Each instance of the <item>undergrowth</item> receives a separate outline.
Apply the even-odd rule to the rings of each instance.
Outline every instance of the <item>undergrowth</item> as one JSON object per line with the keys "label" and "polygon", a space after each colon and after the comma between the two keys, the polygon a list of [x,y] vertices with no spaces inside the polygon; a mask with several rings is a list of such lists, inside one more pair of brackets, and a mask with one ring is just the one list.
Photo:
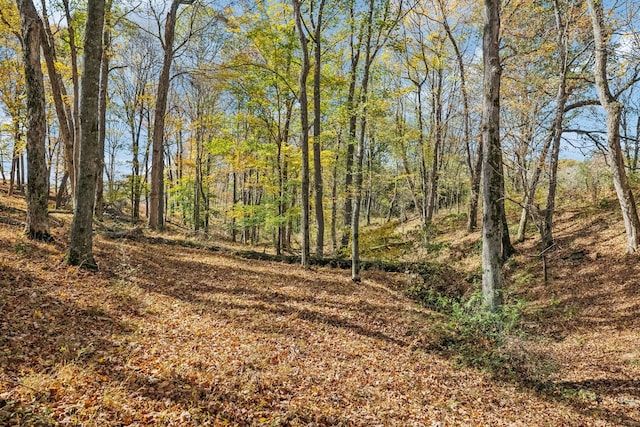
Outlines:
{"label": "undergrowth", "polygon": [[427,284],[418,284],[410,287],[407,291],[408,296],[418,301],[423,305],[445,315],[434,327],[435,332],[430,345],[431,349],[443,352],[463,366],[470,366],[487,371],[501,377],[525,376],[533,381],[544,380],[550,368],[543,366],[543,360],[537,360],[537,356],[528,352],[523,345],[523,333],[519,325],[524,302],[507,303],[497,312],[489,312],[484,306],[482,292],[478,291],[467,297],[463,296],[457,297],[443,294]]}

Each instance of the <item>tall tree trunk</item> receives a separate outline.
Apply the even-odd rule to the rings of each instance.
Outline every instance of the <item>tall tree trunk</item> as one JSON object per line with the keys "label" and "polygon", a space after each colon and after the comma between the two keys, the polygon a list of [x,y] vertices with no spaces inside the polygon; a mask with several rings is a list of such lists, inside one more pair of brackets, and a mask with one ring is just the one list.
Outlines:
{"label": "tall tree trunk", "polygon": [[355,167],[352,220],[351,223],[352,245],[352,281],[357,282],[361,281],[360,272],[359,228],[363,177],[363,166],[368,108],[367,107],[370,70],[374,57],[372,50],[372,26],[374,6],[374,1],[370,0],[367,20],[365,25],[366,29],[365,52],[365,59],[361,87],[360,104],[362,108],[360,115],[360,129],[355,159]]}
{"label": "tall tree trunk", "polygon": [[156,106],[154,114],[151,176],[151,187],[149,213],[149,228],[156,230],[164,230],[164,144],[165,118],[170,81],[170,72],[175,52],[174,45],[177,10],[181,4],[192,4],[195,0],[173,0],[165,24],[163,49],[164,53],[163,64],[158,82],[156,101]]}
{"label": "tall tree trunk", "polygon": [[365,215],[366,221],[367,226],[371,225],[371,216],[373,200],[373,172],[374,152],[374,148],[375,140],[371,132],[369,138],[369,143],[367,155],[367,187],[366,192],[367,196],[366,203]]}
{"label": "tall tree trunk", "polygon": [[353,167],[355,152],[357,120],[356,99],[357,71],[361,53],[361,36],[356,42],[354,3],[352,0],[350,10],[350,58],[349,87],[346,102],[346,109],[349,116],[349,127],[347,139],[347,151],[346,162],[345,185],[344,228],[341,240],[341,247],[346,247],[350,239],[353,207]]}
{"label": "tall tree trunk", "polygon": [[314,25],[314,83],[313,87],[314,107],[313,145],[314,173],[315,207],[317,229],[316,240],[316,258],[323,258],[325,222],[324,218],[323,197],[323,186],[321,156],[321,93],[320,89],[321,79],[321,36],[323,12],[325,0],[320,0],[318,11],[317,19]]}
{"label": "tall tree trunk", "polygon": [[[232,179],[233,205],[234,209],[238,201],[238,177],[235,171],[232,174]],[[237,239],[236,219],[234,214],[231,226],[231,239],[233,243],[236,243]]]}
{"label": "tall tree trunk", "polygon": [[48,241],[52,239],[49,231],[48,214],[48,187],[45,142],[46,136],[46,120],[44,83],[40,60],[40,53],[42,34],[40,20],[32,0],[19,0],[18,5],[20,13],[23,43],[23,52],[27,100],[26,98],[28,123],[27,130],[27,152],[28,174],[27,189],[26,193],[27,203],[26,233],[29,238]]}
{"label": "tall tree trunk", "polygon": [[338,167],[339,153],[341,146],[341,138],[339,133],[338,140],[336,149],[335,162],[333,166],[332,176],[331,207],[331,230],[332,252],[334,256],[338,253],[337,224],[337,215],[338,205],[337,201],[338,177]]}
{"label": "tall tree trunk", "polygon": [[79,166],[79,173],[75,195],[74,214],[71,226],[71,238],[67,258],[67,263],[87,269],[95,270],[98,266],[94,259],[92,250],[93,220],[97,174],[99,169],[98,114],[100,69],[102,53],[102,37],[94,37],[103,34],[105,7],[104,0],[89,0],[87,7],[86,30],[84,45],[84,65],[80,112],[81,132]]}
{"label": "tall tree trunk", "polygon": [[[400,111],[396,111],[396,127],[401,147],[400,153],[407,184],[410,190],[410,194],[415,208],[421,212],[421,216],[423,211],[417,195],[416,186],[412,177],[413,173],[410,168],[406,147],[403,141],[405,137],[405,125],[403,115],[402,107],[399,106]],[[420,156],[421,160],[421,170],[424,177],[426,174],[426,161],[423,147],[421,143],[419,144],[421,152]],[[419,142],[422,141],[422,137],[419,133]],[[418,117],[421,118],[421,112],[419,111]],[[421,105],[420,101],[417,105]],[[423,126],[419,126],[421,130]]]}
{"label": "tall tree trunk", "polygon": [[447,14],[442,0],[438,0],[438,3],[442,17],[442,23],[448,38],[454,49],[458,65],[460,80],[460,87],[463,103],[464,127],[464,140],[466,151],[466,161],[470,176],[470,181],[471,191],[469,199],[469,203],[467,223],[467,231],[473,231],[477,226],[477,214],[482,154],[482,144],[480,144],[476,153],[476,161],[474,165],[471,146],[470,115],[469,100],[466,83],[466,73],[462,53],[454,36],[447,19]]}
{"label": "tall tree trunk", "polygon": [[[558,163],[565,107],[568,97],[567,89],[568,53],[567,27],[562,18],[563,14],[559,7],[558,0],[554,0],[554,8],[556,27],[556,41],[559,57],[558,69],[560,79],[556,95],[556,109],[550,132],[544,144],[534,169],[529,188],[525,190],[525,196],[516,240],[520,242],[524,240],[528,216],[532,216],[540,230],[542,242],[545,248],[551,246],[553,240],[552,235],[552,225],[555,203]],[[537,188],[550,147],[552,152],[549,161],[549,180],[546,207],[543,211],[539,211],[533,204]]]}
{"label": "tall tree trunk", "polygon": [[112,0],[107,0],[105,7],[105,20],[103,36],[103,51],[101,61],[99,96],[99,124],[98,141],[99,163],[97,177],[95,212],[96,217],[101,220],[103,216],[104,204],[104,172],[105,164],[104,160],[106,129],[106,118],[107,100],[110,48],[111,50],[111,26],[110,17]]}
{"label": "tall tree trunk", "polygon": [[484,92],[483,101],[482,127],[483,149],[483,166],[482,170],[483,196],[482,260],[483,276],[482,281],[483,295],[486,306],[490,311],[498,311],[501,305],[501,261],[502,219],[500,204],[500,200],[502,196],[502,157],[500,135],[500,90],[501,68],[499,54],[500,0],[484,0],[485,9],[483,43],[483,57],[484,69],[483,88]]}
{"label": "tall tree trunk", "polygon": [[[50,28],[46,8],[46,1],[42,1],[43,12],[44,34],[42,45],[43,53],[47,67],[51,92],[54,102],[55,111],[58,118],[59,132],[61,138],[63,142],[65,163],[65,167],[70,185],[72,198],[75,192],[76,172],[76,165],[74,161],[74,151],[75,139],[74,130],[75,126],[71,110],[65,100],[67,97],[66,89],[61,76],[56,67],[58,61],[55,49],[54,38]],[[58,200],[62,200],[64,193],[59,190]],[[61,186],[61,188],[66,190],[66,186]]]}
{"label": "tall tree trunk", "polygon": [[67,187],[67,183],[69,180],[69,171],[65,169],[65,170],[62,177],[60,185],[57,192],[56,197],[55,207],[56,209],[60,209],[64,201],[64,196],[66,195]]}
{"label": "tall tree trunk", "polygon": [[[71,104],[72,108],[74,142],[73,153],[73,164],[77,167],[79,160],[79,156],[81,132],[79,115],[80,89],[80,80],[78,68],[78,61],[77,59],[78,49],[75,43],[75,28],[71,14],[68,0],[62,0],[64,10],[67,23],[67,27],[69,40],[69,52],[71,61],[72,83],[73,96]],[[76,182],[78,172],[76,169]]]}
{"label": "tall tree trunk", "polygon": [[410,177],[410,173],[407,156],[403,144],[402,157],[403,163],[407,176],[408,184],[413,196],[416,209],[419,209],[425,231],[428,224],[427,212],[428,200],[428,178],[426,149],[424,141],[423,105],[422,98],[422,88],[428,77],[426,77],[419,81],[415,80],[412,82],[416,85],[417,105],[416,111],[418,122],[418,147],[420,151],[420,169],[421,181],[422,201],[421,205],[415,193],[414,186]]}
{"label": "tall tree trunk", "polygon": [[13,123],[14,129],[14,142],[12,152],[12,157],[10,175],[10,182],[8,192],[9,196],[13,195],[15,185],[16,185],[19,180],[18,174],[19,172],[19,158],[21,154],[19,147],[20,141],[22,137],[21,134],[21,127],[19,122],[15,118]]}
{"label": "tall tree trunk", "polygon": [[543,222],[540,229],[543,246],[547,248],[551,246],[553,242],[553,217],[555,209],[555,200],[557,184],[558,167],[560,147],[563,128],[562,128],[565,110],[565,106],[569,95],[567,91],[567,77],[569,70],[568,57],[569,43],[567,31],[567,23],[562,20],[563,13],[561,11],[557,0],[554,0],[554,10],[555,14],[560,67],[561,76],[556,99],[556,113],[553,124],[553,144],[549,163],[550,167],[549,187],[547,197],[547,203],[544,212]]}
{"label": "tall tree trunk", "polygon": [[607,78],[607,41],[611,35],[606,33],[607,29],[604,22],[603,6],[601,1],[587,0],[593,29],[595,49],[595,80],[600,102],[606,112],[607,122],[607,132],[608,156],[614,184],[623,216],[627,240],[626,253],[635,253],[640,240],[639,230],[640,224],[633,194],[626,175],[623,155],[620,143],[620,122],[623,105],[611,94]]}
{"label": "tall tree trunk", "polygon": [[435,211],[437,207],[438,199],[439,169],[439,156],[442,144],[443,136],[442,103],[442,92],[443,74],[441,69],[436,71],[437,75],[436,80],[436,87],[432,89],[432,96],[434,120],[434,136],[433,159],[430,181],[429,200],[425,218],[427,222],[431,222]]}
{"label": "tall tree trunk", "polygon": [[309,236],[309,135],[307,87],[307,80],[310,69],[310,62],[308,48],[308,41],[305,34],[300,11],[300,0],[292,0],[295,17],[295,23],[302,49],[302,67],[299,80],[299,93],[298,97],[300,105],[301,123],[301,150],[302,154],[301,187],[302,218],[301,231],[302,235],[301,240],[301,263],[304,268],[309,268],[310,241]]}
{"label": "tall tree trunk", "polygon": [[469,202],[468,215],[467,230],[472,231],[477,228],[478,208],[480,193],[480,188],[483,164],[483,153],[484,149],[482,135],[479,140],[475,162],[475,165],[471,173],[471,180]]}
{"label": "tall tree trunk", "polygon": [[[551,131],[544,144],[533,170],[533,174],[530,182],[527,186],[525,182],[525,192],[519,224],[516,239],[517,242],[524,242],[525,237],[527,222],[529,214],[533,212],[533,203],[539,180],[545,165],[551,144],[554,139],[555,131],[555,119]],[[561,109],[565,109],[563,105]]]}

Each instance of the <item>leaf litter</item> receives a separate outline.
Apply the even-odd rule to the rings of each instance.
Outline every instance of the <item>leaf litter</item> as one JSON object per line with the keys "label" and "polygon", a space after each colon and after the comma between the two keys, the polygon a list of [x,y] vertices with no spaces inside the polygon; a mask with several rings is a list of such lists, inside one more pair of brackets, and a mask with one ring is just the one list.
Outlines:
{"label": "leaf litter", "polygon": [[[560,284],[564,266],[558,264],[556,280],[546,290],[537,285],[525,291],[533,302],[527,315],[537,338],[526,339],[526,350],[539,352],[561,365],[547,378],[552,388],[539,389],[524,382],[502,380],[487,372],[460,365],[428,345],[437,334],[433,327],[440,315],[417,305],[397,289],[398,275],[371,271],[359,285],[351,282],[346,271],[320,267],[306,271],[294,265],[252,260],[192,248],[97,237],[95,244],[101,271],[91,274],[63,264],[66,227],[55,227],[56,244],[33,242],[23,239],[20,227],[0,223],[0,425],[120,426],[279,425],[430,426],[595,426],[640,425],[638,318],[625,318],[625,312],[638,313],[638,292],[633,301],[614,295],[604,301],[612,307],[594,308],[582,300],[571,306],[571,292]],[[611,323],[607,311],[622,323]],[[617,287],[628,290],[623,280]],[[551,290],[557,299],[548,301]]]}

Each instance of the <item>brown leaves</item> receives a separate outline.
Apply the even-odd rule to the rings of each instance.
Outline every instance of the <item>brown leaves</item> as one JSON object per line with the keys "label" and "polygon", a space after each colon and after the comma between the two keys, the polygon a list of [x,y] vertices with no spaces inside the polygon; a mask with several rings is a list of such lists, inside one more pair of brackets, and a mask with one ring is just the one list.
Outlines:
{"label": "brown leaves", "polygon": [[[97,252],[103,271],[93,275],[58,263],[65,247],[34,242],[13,251],[21,241],[13,227],[0,225],[2,264],[0,271],[0,424],[113,426],[198,425],[392,425],[616,425],[611,411],[598,414],[527,389],[496,382],[486,374],[456,366],[439,355],[425,350],[435,334],[432,315],[386,285],[399,279],[379,272],[365,277],[364,282],[355,286],[344,271],[320,268],[307,272],[296,266],[241,259],[192,248],[149,243],[97,239]],[[627,356],[617,364],[626,366],[615,375],[637,372],[636,331],[616,335],[625,341],[609,341],[604,333],[569,337],[582,340],[585,352],[579,356],[593,363],[588,368],[593,377],[604,364],[610,364],[618,344]],[[600,404],[626,410],[626,422],[638,418],[633,378],[608,385],[621,393],[605,395]],[[599,405],[592,392],[601,397],[604,382],[587,384],[577,369],[572,377],[566,372],[564,390],[575,390],[575,397],[589,407]],[[611,349],[599,347],[593,337],[609,342]],[[607,253],[601,250],[597,262],[604,262]],[[560,359],[570,366],[574,358]]]}

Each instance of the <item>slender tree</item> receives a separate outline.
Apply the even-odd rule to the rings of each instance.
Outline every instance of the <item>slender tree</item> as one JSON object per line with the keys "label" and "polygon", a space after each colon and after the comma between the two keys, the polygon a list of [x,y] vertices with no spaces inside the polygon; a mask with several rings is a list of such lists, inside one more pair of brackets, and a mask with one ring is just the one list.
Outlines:
{"label": "slender tree", "polygon": [[179,6],[183,4],[193,4],[195,0],[173,0],[165,21],[164,38],[162,45],[164,56],[163,63],[158,83],[156,99],[156,106],[154,114],[152,155],[151,156],[151,187],[149,213],[149,225],[150,229],[164,230],[164,144],[165,118],[169,88],[171,67],[175,53],[174,45],[177,14]]}
{"label": "slender tree", "polygon": [[76,265],[86,269],[94,270],[98,268],[92,252],[93,217],[95,202],[95,193],[101,157],[99,151],[99,92],[100,72],[103,44],[102,38],[105,12],[105,0],[88,0],[84,46],[82,83],[80,111],[81,137],[79,155],[79,174],[75,193],[74,214],[71,226],[71,237],[69,249],[67,255],[67,262],[71,265]]}
{"label": "slender tree", "polygon": [[26,85],[28,126],[27,124],[27,189],[26,193],[27,201],[27,210],[26,233],[29,238],[41,240],[51,240],[48,219],[48,179],[45,148],[46,127],[44,83],[40,60],[40,52],[42,40],[42,25],[32,0],[18,0],[18,6],[21,19],[24,64]]}
{"label": "slender tree", "polygon": [[351,227],[353,207],[353,182],[354,174],[353,167],[355,151],[357,122],[358,117],[357,110],[356,90],[359,64],[362,51],[362,43],[363,33],[365,26],[361,25],[356,32],[357,26],[355,12],[355,0],[351,0],[349,7],[350,14],[349,25],[350,30],[349,37],[350,64],[349,73],[349,87],[346,102],[346,109],[349,116],[349,123],[347,139],[346,171],[345,176],[345,192],[344,217],[344,229],[341,240],[341,246],[346,247],[348,243],[351,232]]}
{"label": "slender tree", "polygon": [[314,173],[315,209],[317,229],[316,240],[316,257],[323,258],[325,223],[324,217],[323,196],[323,186],[321,156],[321,80],[322,58],[322,48],[321,39],[322,35],[323,15],[325,0],[320,0],[318,7],[317,16],[314,22],[312,17],[313,30],[314,60],[313,103],[314,109],[313,132],[313,151]]}
{"label": "slender tree", "polygon": [[100,161],[97,177],[95,212],[97,218],[102,219],[104,204],[104,168],[105,166],[104,157],[106,130],[108,79],[109,81],[111,46],[111,14],[112,0],[106,0],[105,11],[105,20],[103,34],[103,47],[100,72],[99,99],[99,134],[98,139],[99,143]]}
{"label": "slender tree", "polygon": [[[402,16],[403,10],[403,1],[393,4],[384,0],[377,11],[375,0],[369,0],[368,8],[364,24],[364,61],[360,89],[360,96],[359,103],[361,110],[358,115],[360,127],[354,160],[353,201],[353,208],[351,220],[352,248],[352,281],[357,282],[361,281],[360,272],[359,228],[363,185],[363,164],[367,131],[369,88],[372,66],[377,56],[389,38],[391,32]],[[379,12],[378,20],[374,23],[375,11]],[[394,13],[393,7],[397,8]]]}
{"label": "slender tree", "polygon": [[624,157],[620,142],[620,125],[623,106],[613,95],[609,87],[607,69],[608,56],[607,52],[610,36],[604,21],[603,2],[596,0],[587,0],[593,29],[595,53],[595,67],[594,74],[599,100],[606,113],[607,125],[607,134],[608,156],[614,184],[623,216],[627,240],[626,253],[634,253],[640,243],[640,223],[634,198],[625,170]]}
{"label": "slender tree", "polygon": [[308,111],[307,88],[307,81],[310,70],[310,62],[308,44],[308,40],[305,33],[302,20],[299,0],[292,0],[294,11],[296,28],[302,49],[302,67],[299,79],[299,91],[298,98],[300,106],[301,124],[301,146],[302,166],[301,189],[302,209],[301,230],[302,234],[301,261],[303,267],[308,268],[309,264],[310,243],[309,222],[309,188],[310,183],[309,164],[309,124]]}
{"label": "slender tree", "polygon": [[67,102],[68,96],[61,74],[57,65],[59,63],[56,51],[54,37],[49,22],[46,6],[46,2],[42,2],[43,14],[42,21],[44,25],[45,36],[42,43],[43,53],[47,67],[48,77],[58,122],[59,135],[63,143],[65,162],[65,173],[58,191],[56,202],[56,208],[60,207],[67,187],[66,182],[70,181],[71,194],[73,195],[75,191],[76,173],[76,163],[74,157],[74,147],[77,143],[75,139],[77,135],[74,131],[75,127],[74,117],[71,110],[69,102]]}
{"label": "slender tree", "polygon": [[482,145],[481,140],[477,148],[475,156],[475,162],[471,143],[470,116],[469,97],[467,87],[467,80],[466,69],[461,49],[448,20],[448,13],[445,8],[445,4],[443,0],[437,0],[442,18],[441,23],[454,50],[458,67],[460,82],[460,88],[463,104],[463,110],[464,132],[463,136],[466,154],[466,159],[467,167],[470,173],[470,193],[468,210],[467,231],[474,231],[477,227],[478,205],[480,181],[482,162]]}

